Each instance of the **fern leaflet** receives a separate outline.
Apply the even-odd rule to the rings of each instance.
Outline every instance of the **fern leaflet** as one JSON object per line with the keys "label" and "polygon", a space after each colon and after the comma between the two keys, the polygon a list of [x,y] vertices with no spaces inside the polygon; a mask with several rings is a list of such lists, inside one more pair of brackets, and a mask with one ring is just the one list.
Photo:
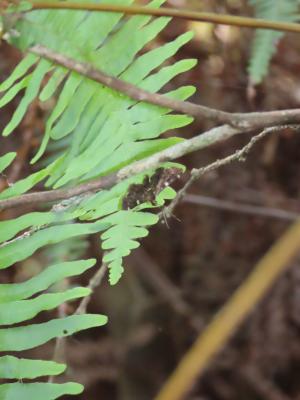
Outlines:
{"label": "fern leaflet", "polygon": [[[253,84],[259,84],[267,74],[271,58],[276,51],[277,44],[284,34],[283,32],[258,29],[255,34],[250,59],[248,70],[250,79]],[[297,12],[299,8],[299,0],[249,0],[249,3],[254,6],[255,12],[255,16],[258,18],[269,19],[277,21],[282,21],[291,22],[297,20]]]}

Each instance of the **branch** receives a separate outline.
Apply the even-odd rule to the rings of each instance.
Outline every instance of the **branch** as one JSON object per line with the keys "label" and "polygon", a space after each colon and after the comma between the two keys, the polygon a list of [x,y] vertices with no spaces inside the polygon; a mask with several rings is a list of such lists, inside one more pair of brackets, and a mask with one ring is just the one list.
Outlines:
{"label": "branch", "polygon": [[219,199],[212,197],[205,196],[192,194],[186,194],[183,199],[183,201],[189,203],[204,206],[210,207],[215,209],[229,211],[235,213],[241,213],[245,214],[265,217],[270,218],[274,218],[289,221],[294,221],[300,219],[300,215],[299,213],[276,208],[260,206],[249,204],[241,203],[225,200]]}
{"label": "branch", "polygon": [[125,167],[118,172],[71,188],[29,193],[0,201],[0,210],[25,205],[33,205],[61,200],[68,199],[84,193],[92,193],[101,190],[110,188],[120,181],[136,174],[141,173],[149,169],[157,167],[160,163],[176,159],[184,155],[207,147],[213,144],[226,139],[236,134],[243,132],[243,130],[238,130],[229,126],[224,125],[213,129],[197,136],[193,138],[177,144],[168,148],[149,157]]}
{"label": "branch", "polygon": [[292,23],[258,19],[247,17],[236,16],[186,10],[175,9],[163,7],[164,8],[155,9],[150,7],[136,6],[130,6],[106,4],[99,4],[83,2],[81,3],[77,2],[39,1],[32,1],[32,9],[27,12],[34,10],[51,9],[93,11],[104,12],[123,13],[129,15],[148,15],[158,17],[173,17],[188,20],[192,20],[200,22],[204,22],[251,28],[255,29],[259,28],[264,29],[283,31],[300,33],[300,25],[296,23]]}
{"label": "branch", "polygon": [[112,174],[105,177],[85,183],[71,188],[65,189],[61,189],[30,193],[3,200],[0,200],[0,210],[19,206],[52,202],[60,200],[67,199],[78,196],[83,193],[94,192],[101,189],[106,189],[110,188],[118,182],[118,178],[117,174]]}
{"label": "branch", "polygon": [[[177,159],[185,155],[208,147],[219,142],[226,140],[235,135],[248,132],[250,130],[243,129],[239,129],[226,125],[222,125],[224,126],[216,127],[191,139],[181,142],[151,156],[131,164],[114,173],[71,188],[29,193],[0,201],[0,210],[25,205],[33,205],[61,200],[69,199],[84,193],[93,193],[105,189],[109,189],[119,182],[130,177],[153,168],[157,168],[161,163]],[[277,127],[278,130],[283,127]]]}
{"label": "branch", "polygon": [[240,128],[255,129],[259,129],[271,126],[287,124],[300,124],[300,109],[285,110],[264,112],[238,113],[230,113],[196,104],[191,102],[172,99],[164,95],[149,92],[134,85],[112,76],[92,67],[92,65],[72,59],[43,46],[39,45],[35,45],[29,49],[30,52],[37,55],[45,58],[67,69],[78,73],[88,78],[120,92],[135,100],[145,102],[190,115],[197,119],[201,120],[205,118],[212,120],[217,123],[228,124]]}
{"label": "branch", "polygon": [[184,113],[195,117],[196,118],[204,117],[213,120],[217,122],[230,123],[232,122],[232,117],[230,113],[228,113],[203,106],[194,104],[189,102],[172,99],[157,93],[152,93],[142,89],[132,84],[107,74],[100,70],[93,68],[90,64],[77,61],[43,46],[39,45],[35,45],[29,49],[29,52],[47,59],[70,70],[78,73],[88,78],[106,86],[122,93],[137,101],[142,101]]}

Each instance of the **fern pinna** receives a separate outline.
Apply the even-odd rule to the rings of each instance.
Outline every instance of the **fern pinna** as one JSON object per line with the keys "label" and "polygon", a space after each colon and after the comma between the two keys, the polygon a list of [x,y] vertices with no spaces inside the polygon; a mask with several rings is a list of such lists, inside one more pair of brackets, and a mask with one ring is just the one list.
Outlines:
{"label": "fern pinna", "polygon": [[[166,62],[193,36],[189,32],[160,47],[144,48],[169,22],[169,18],[153,19],[147,16],[126,17],[116,13],[89,13],[82,11],[58,11],[45,10],[18,13],[11,28],[5,34],[8,42],[24,51],[24,57],[1,87],[0,107],[4,106],[23,90],[22,98],[10,121],[3,131],[3,137],[13,133],[23,118],[30,104],[38,97],[41,103],[55,98],[54,106],[49,114],[40,147],[31,162],[39,166],[44,165],[45,152],[54,144],[60,149],[50,163],[6,189],[0,195],[0,199],[12,198],[31,190],[39,182],[50,188],[70,187],[97,177],[105,176],[135,161],[145,158],[182,140],[178,137],[158,138],[166,131],[186,126],[193,120],[185,115],[170,114],[171,110],[133,100],[122,94],[28,52],[31,46],[40,44],[76,60],[87,62],[109,74],[153,92],[159,91],[175,76],[195,66],[195,60],[184,60],[174,63]],[[124,199],[133,185],[142,185],[145,179],[154,175],[156,170],[149,170],[120,182],[109,190],[61,202],[50,209],[28,213],[14,219],[0,222],[0,268],[6,268],[29,257],[42,247],[99,232],[105,254],[103,262],[108,263],[110,284],[116,284],[123,273],[122,259],[139,245],[138,239],[147,235],[149,226],[157,223],[158,217],[150,209],[163,205],[165,200],[175,197],[174,189],[167,187],[155,194],[155,201],[142,200],[132,207],[124,207]],[[25,282],[0,285],[0,322],[5,326],[1,331],[1,351],[20,351],[37,346],[53,338],[66,336],[83,329],[106,324],[106,317],[101,315],[73,315],[40,324],[12,327],[10,325],[29,320],[42,311],[57,307],[64,302],[87,296],[90,290],[76,287],[66,291],[41,294],[57,281],[80,274],[95,264],[95,260],[80,260],[50,265],[38,275]],[[3,356],[0,360],[0,378],[19,381],[0,385],[1,399],[55,399],[64,394],[77,394],[83,389],[79,384],[28,383],[21,380],[63,373],[65,366],[50,361],[32,360]],[[192,95],[195,88],[185,85],[165,95],[182,100]],[[0,165],[4,171],[13,161],[15,154],[9,153],[0,158]],[[167,163],[160,166],[164,169],[182,169],[182,165]],[[11,13],[3,16],[6,26],[11,20]],[[164,1],[154,0],[150,6],[159,7]],[[132,0],[119,0],[123,4],[130,4]],[[22,7],[31,7],[25,2]]]}
{"label": "fern pinna", "polygon": [[[276,47],[278,42],[285,33],[276,31],[258,29],[256,32],[254,37],[248,70],[251,83],[255,84],[259,84],[267,74],[271,58],[276,51]],[[298,18],[299,4],[299,0],[249,0],[250,6],[251,4],[254,8],[256,18],[268,19],[276,21],[285,21],[290,22],[294,21]]]}

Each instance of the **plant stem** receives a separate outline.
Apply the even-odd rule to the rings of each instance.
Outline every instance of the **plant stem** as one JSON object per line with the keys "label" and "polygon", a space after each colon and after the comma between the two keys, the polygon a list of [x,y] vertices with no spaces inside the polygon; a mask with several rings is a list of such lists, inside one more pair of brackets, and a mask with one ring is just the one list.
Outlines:
{"label": "plant stem", "polygon": [[82,62],[65,56],[41,45],[35,45],[29,49],[29,52],[47,59],[67,69],[78,73],[86,77],[122,93],[137,101],[141,101],[153,104],[186,114],[200,120],[204,118],[210,119],[217,123],[227,124],[237,128],[256,129],[285,124],[300,124],[300,109],[283,110],[263,112],[239,113],[233,113],[211,108],[186,101],[177,100],[158,93],[152,93],[142,89],[137,86],[113,76],[109,75],[102,71],[94,68],[91,64]]}
{"label": "plant stem", "polygon": [[213,13],[192,11],[193,10],[184,10],[162,7],[164,8],[155,9],[150,7],[136,6],[130,6],[106,4],[99,4],[82,2],[82,3],[50,1],[32,1],[32,10],[52,9],[71,10],[78,10],[121,13],[132,15],[149,15],[157,17],[172,17],[189,20],[235,26],[255,29],[259,28],[273,30],[300,33],[300,24],[259,19],[239,16],[225,15]]}

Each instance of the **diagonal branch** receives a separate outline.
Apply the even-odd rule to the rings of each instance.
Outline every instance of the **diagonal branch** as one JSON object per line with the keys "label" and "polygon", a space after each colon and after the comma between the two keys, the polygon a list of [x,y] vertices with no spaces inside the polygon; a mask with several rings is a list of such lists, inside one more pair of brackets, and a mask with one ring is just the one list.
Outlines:
{"label": "diagonal branch", "polygon": [[222,141],[240,133],[246,132],[246,130],[241,130],[225,125],[210,130],[193,138],[177,144],[168,148],[149,157],[136,162],[123,168],[119,171],[111,174],[71,188],[51,190],[47,191],[29,193],[11,198],[0,200],[0,210],[25,205],[33,205],[67,199],[86,193],[112,188],[118,182],[136,174],[141,173],[149,169],[158,167],[160,163],[177,159],[184,155],[207,147],[217,142]]}
{"label": "diagonal branch", "polygon": [[206,207],[213,208],[218,210],[227,211],[235,213],[239,213],[249,215],[259,216],[267,218],[273,218],[288,221],[292,221],[300,219],[300,213],[277,208],[263,206],[259,206],[251,204],[246,203],[242,203],[234,201],[220,199],[213,197],[206,196],[194,194],[186,194],[183,199],[183,201],[188,203]]}
{"label": "diagonal branch", "polygon": [[38,44],[29,49],[30,52],[54,62],[56,64],[78,73],[88,78],[120,92],[135,100],[150,103],[189,115],[201,120],[205,118],[212,120],[217,123],[231,125],[240,128],[259,129],[271,126],[287,124],[296,124],[300,123],[300,109],[285,110],[264,112],[238,113],[230,113],[196,104],[191,102],[172,99],[164,95],[149,92],[134,85],[112,76],[108,75],[102,71],[94,68],[90,64],[77,61]]}
{"label": "diagonal branch", "polygon": [[147,102],[156,105],[164,107],[190,115],[196,118],[204,117],[222,123],[232,123],[232,115],[229,113],[210,108],[185,101],[176,100],[157,93],[151,93],[132,84],[115,77],[109,75],[98,69],[93,68],[91,64],[80,62],[65,56],[41,45],[36,45],[29,49],[30,52],[47,59],[70,70],[78,73],[86,77],[124,94],[135,100]]}
{"label": "diagonal branch", "polygon": [[222,125],[198,135],[191,139],[181,142],[151,156],[129,165],[114,173],[71,188],[51,190],[47,191],[29,193],[11,198],[0,200],[0,210],[29,204],[34,205],[68,199],[78,196],[84,193],[93,193],[105,189],[109,189],[119,182],[127,178],[146,171],[153,168],[157,168],[161,163],[177,159],[185,155],[208,147],[219,142],[226,140],[235,135],[248,132],[250,130],[243,129],[239,129],[226,125]]}
{"label": "diagonal branch", "polygon": [[257,29],[257,28],[300,33],[300,25],[296,23],[283,22],[259,19],[247,17],[220,14],[205,12],[200,12],[189,10],[176,9],[164,7],[157,9],[149,7],[106,4],[102,4],[83,2],[77,2],[39,1],[32,1],[32,9],[27,11],[36,10],[51,9],[92,11],[122,13],[129,15],[148,15],[158,17],[173,17],[188,20],[192,20],[200,22],[205,22],[250,28]]}

